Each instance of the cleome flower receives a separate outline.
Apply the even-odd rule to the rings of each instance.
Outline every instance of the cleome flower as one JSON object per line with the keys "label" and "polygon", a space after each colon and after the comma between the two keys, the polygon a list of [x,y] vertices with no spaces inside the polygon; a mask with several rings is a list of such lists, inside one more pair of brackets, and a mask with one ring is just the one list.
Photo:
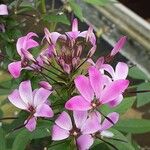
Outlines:
{"label": "cleome flower", "polygon": [[28,79],[28,81],[24,81],[20,83],[19,89],[15,89],[8,97],[9,101],[18,108],[24,110],[25,110],[31,114],[29,116],[24,123],[25,127],[30,131],[33,131],[36,127],[36,121],[38,117],[53,117],[53,112],[51,108],[47,103],[47,100],[49,96],[52,92],[43,88],[37,89],[36,88],[33,92],[32,90],[31,83]]}
{"label": "cleome flower", "polygon": [[105,75],[101,74],[101,73],[96,67],[92,66],[91,66],[88,71],[89,73],[89,77],[82,75],[77,76],[75,80],[74,79],[75,85],[76,87],[80,94],[80,95],[75,96],[68,100],[65,105],[65,108],[69,110],[83,111],[88,110],[94,110],[101,106],[103,104],[108,104],[109,102],[117,100],[117,99],[127,88],[129,84],[129,81],[124,79],[120,79],[112,82],[108,81],[108,77]]}

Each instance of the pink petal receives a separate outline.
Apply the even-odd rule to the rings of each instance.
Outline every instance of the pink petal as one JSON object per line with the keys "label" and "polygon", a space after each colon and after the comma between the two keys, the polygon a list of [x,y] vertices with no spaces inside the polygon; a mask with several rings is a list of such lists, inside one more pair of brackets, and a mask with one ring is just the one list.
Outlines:
{"label": "pink petal", "polygon": [[76,87],[83,97],[89,102],[91,102],[93,100],[94,96],[94,92],[90,84],[90,82],[88,78],[82,75],[78,75],[80,76],[76,77],[75,81],[74,79],[75,85]]}
{"label": "pink petal", "polygon": [[53,117],[54,114],[50,106],[46,104],[41,104],[43,105],[39,105],[36,109],[36,114],[35,112],[34,116],[41,117]]}
{"label": "pink petal", "polygon": [[71,99],[66,102],[65,107],[65,108],[69,110],[84,111],[88,110],[92,108],[90,103],[85,100],[82,96],[75,96],[71,98]]}
{"label": "pink petal", "polygon": [[125,91],[129,84],[129,81],[127,80],[118,80],[114,81],[107,86],[106,87],[102,92],[100,100],[100,103],[104,104],[110,102],[110,101],[115,99],[121,94]]}
{"label": "pink petal", "polygon": [[100,69],[104,62],[104,57],[99,57],[98,60],[97,60],[95,65],[97,69]]}
{"label": "pink petal", "polygon": [[89,73],[89,77],[91,85],[96,95],[96,98],[100,98],[101,91],[103,86],[103,79],[101,74],[100,71],[99,71],[94,67],[90,67],[88,71]]}
{"label": "pink petal", "polygon": [[72,23],[72,31],[78,31],[78,20],[75,18]]}
{"label": "pink petal", "polygon": [[24,124],[26,124],[25,126],[31,133],[34,129],[35,131],[36,125],[36,119],[37,121],[36,117],[32,117],[28,122],[26,125],[27,119]]}
{"label": "pink petal", "polygon": [[77,141],[78,149],[81,150],[87,150],[91,147],[94,142],[94,138],[90,135],[80,135],[82,136],[78,137]]}
{"label": "pink petal", "polygon": [[122,79],[126,79],[126,78],[128,74],[128,65],[126,63],[120,62],[119,62],[116,67],[115,74],[115,79],[114,80]]}
{"label": "pink petal", "polygon": [[100,124],[99,119],[98,119],[96,114],[95,113],[91,113],[93,114],[90,114],[89,118],[85,121],[84,125],[81,127],[81,130],[82,134],[91,134],[97,132],[100,128]]}
{"label": "pink petal", "polygon": [[1,4],[0,7],[0,15],[8,15],[8,10],[7,5],[3,4]]}
{"label": "pink petal", "polygon": [[69,132],[68,130],[63,129],[56,125],[55,124],[52,128],[52,140],[57,141],[62,140],[68,138],[70,133]]}
{"label": "pink petal", "polygon": [[22,57],[26,58],[28,60],[32,60],[30,61],[36,62],[36,61],[31,53],[26,50],[22,49],[21,48]]}
{"label": "pink petal", "polygon": [[82,127],[85,122],[87,118],[87,111],[73,111],[73,115],[76,126],[76,127],[80,129]]}
{"label": "pink petal", "polygon": [[[101,131],[106,130],[112,127],[113,125],[109,120],[105,118],[101,126],[100,132]],[[107,116],[110,120],[111,118],[111,121],[115,124],[118,122],[119,118],[119,114],[115,112],[111,112],[113,113],[109,113]]]}
{"label": "pink petal", "polygon": [[27,106],[26,105],[22,100],[19,94],[19,91],[17,89],[13,91],[8,97],[9,100],[12,104],[21,109],[27,109]]}
{"label": "pink petal", "polygon": [[69,32],[66,32],[66,34],[70,40],[75,40],[78,36],[80,32],[81,31],[73,31]]}
{"label": "pink petal", "polygon": [[116,99],[111,101],[108,103],[109,107],[112,107],[110,108],[118,106],[122,101],[123,100],[123,96],[121,95],[119,95]]}
{"label": "pink petal", "polygon": [[23,101],[27,104],[32,105],[33,104],[33,100],[32,89],[30,80],[26,80],[28,81],[24,81],[20,83],[19,90],[20,95]]}
{"label": "pink petal", "polygon": [[47,90],[50,90],[51,92],[52,88],[52,87],[48,82],[44,81],[40,81],[39,84],[39,86]]}
{"label": "pink petal", "polygon": [[22,68],[21,67],[21,61],[16,61],[18,62],[13,62],[8,65],[8,69],[10,73],[14,78],[18,78],[20,76]]}
{"label": "pink petal", "polygon": [[124,37],[121,37],[117,43],[115,45],[113,49],[114,50],[112,50],[110,55],[113,56],[117,54],[122,48],[124,45],[126,41],[126,36],[122,36]]}
{"label": "pink petal", "polygon": [[39,43],[32,39],[29,39],[26,44],[26,50],[31,49],[29,48],[33,48],[39,46]]}
{"label": "pink petal", "polygon": [[70,116],[68,114],[68,112],[67,114],[64,110],[55,121],[56,124],[63,129],[68,130],[68,131],[72,129],[72,122]]}
{"label": "pink petal", "polygon": [[52,91],[47,90],[43,88],[39,88],[41,89],[38,89],[34,96],[34,106],[37,106],[43,104],[48,98],[52,92]]}
{"label": "pink petal", "polygon": [[113,79],[115,75],[115,74],[114,70],[112,66],[108,64],[104,64],[103,63],[102,68],[110,74]]}

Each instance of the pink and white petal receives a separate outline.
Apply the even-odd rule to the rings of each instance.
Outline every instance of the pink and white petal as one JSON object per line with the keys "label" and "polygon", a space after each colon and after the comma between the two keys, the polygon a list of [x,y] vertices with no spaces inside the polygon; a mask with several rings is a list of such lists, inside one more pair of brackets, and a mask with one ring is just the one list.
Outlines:
{"label": "pink and white petal", "polygon": [[26,50],[31,49],[29,48],[33,48],[39,46],[39,43],[32,39],[29,39],[26,44]]}
{"label": "pink and white petal", "polygon": [[23,48],[24,49],[23,45],[25,40],[25,36],[21,37],[17,40],[16,46],[18,54],[22,57],[22,54],[21,49]]}
{"label": "pink and white petal", "polygon": [[94,96],[94,92],[90,83],[90,79],[89,81],[88,77],[82,75],[78,75],[80,76],[76,77],[75,81],[74,79],[75,85],[76,87],[82,96],[89,102],[91,102],[93,100]]}
{"label": "pink and white petal", "polygon": [[52,88],[52,87],[49,82],[44,81],[40,81],[38,84],[39,86],[47,90],[50,90],[51,92]]}
{"label": "pink and white petal", "polygon": [[112,66],[108,64],[104,64],[103,63],[102,68],[110,74],[113,79],[115,75],[115,74],[114,70]]}
{"label": "pink and white petal", "polygon": [[115,72],[115,79],[114,80],[122,79],[126,79],[126,78],[128,74],[128,65],[126,63],[120,62],[119,62],[116,67]]}
{"label": "pink and white petal", "polygon": [[101,122],[101,115],[98,111],[95,111],[91,113],[95,113],[96,116],[100,124]]}
{"label": "pink and white petal", "polygon": [[104,63],[104,57],[99,57],[98,60],[97,60],[95,65],[97,69],[100,69],[101,67]]}
{"label": "pink and white petal", "polygon": [[33,103],[33,96],[32,92],[31,81],[29,80],[25,81],[24,81],[20,83],[19,88],[19,92],[22,99],[26,104],[32,105]]}
{"label": "pink and white petal", "polygon": [[78,31],[78,20],[75,18],[72,22],[72,31]]}
{"label": "pink and white petal", "polygon": [[8,97],[8,99],[12,104],[21,109],[27,110],[27,106],[23,101],[20,96],[19,92],[16,88]]}
{"label": "pink and white petal", "polygon": [[88,112],[86,111],[73,111],[73,115],[76,126],[76,127],[80,129],[83,125],[85,122],[87,118]]}
{"label": "pink and white petal", "polygon": [[70,40],[75,40],[78,36],[80,32],[81,31],[73,31],[69,32],[66,32],[66,34]]}
{"label": "pink and white petal", "polygon": [[[36,125],[37,118],[35,117],[33,117],[27,122],[27,121],[27,120],[23,123],[27,125],[24,126],[26,127],[31,133],[34,129],[35,131]],[[26,122],[28,123],[26,124]]]}
{"label": "pink and white petal", "polygon": [[52,139],[53,141],[57,141],[62,140],[68,138],[70,134],[68,130],[63,129],[56,125],[55,124],[52,128]]}
{"label": "pink and white petal", "polygon": [[46,104],[41,104],[43,105],[39,105],[36,109],[36,114],[35,112],[34,116],[39,117],[53,117],[54,115],[53,111],[50,106]]}
{"label": "pink and white petal", "polygon": [[92,87],[95,93],[97,99],[100,98],[101,93],[103,86],[103,79],[101,74],[100,71],[99,72],[97,68],[92,66],[93,67],[90,67],[88,71],[89,73],[89,79]]}
{"label": "pink and white petal", "polygon": [[84,124],[81,128],[82,135],[83,134],[91,134],[97,132],[99,130],[100,130],[101,127],[100,124],[99,120],[96,114],[95,113],[91,113],[89,117],[85,122]]}
{"label": "pink and white petal", "polygon": [[29,32],[25,37],[28,39],[31,39],[33,37],[38,37],[38,35],[37,34],[33,32]]}
{"label": "pink and white petal", "polygon": [[121,103],[123,99],[123,95],[121,95],[123,94],[119,95],[116,99],[111,101],[108,103],[109,107],[112,107],[110,108],[115,107]]}
{"label": "pink and white petal", "polygon": [[68,114],[68,112],[67,114],[64,110],[55,121],[56,124],[63,129],[68,130],[68,131],[72,129],[72,122],[70,116]]}
{"label": "pink and white petal", "polygon": [[120,38],[118,42],[117,42],[112,50],[110,55],[113,56],[117,54],[122,48],[124,45],[126,41],[126,36],[124,36]]}
{"label": "pink and white petal", "polygon": [[52,32],[51,35],[51,40],[54,45],[55,45],[58,39],[61,35],[60,33],[56,32]]}
{"label": "pink and white petal", "polygon": [[114,136],[114,135],[111,131],[105,130],[103,132],[102,130],[100,134],[103,138],[104,137],[110,138]]}
{"label": "pink and white petal", "polygon": [[88,110],[92,108],[91,105],[92,104],[88,102],[81,96],[75,96],[73,97],[69,100],[66,102],[65,107],[66,109],[71,110],[80,111],[84,111]]}
{"label": "pink and white petal", "polygon": [[37,106],[43,104],[48,98],[52,92],[52,91],[47,90],[43,88],[39,88],[41,89],[38,89],[34,96],[34,106]]}
{"label": "pink and white petal", "polygon": [[8,9],[7,5],[4,4],[0,4],[0,15],[8,15]]}
{"label": "pink and white petal", "polygon": [[21,67],[21,61],[16,61],[18,62],[13,62],[8,65],[8,70],[10,73],[14,78],[18,78],[20,76],[22,68]]}
{"label": "pink and white petal", "polygon": [[[115,112],[111,112],[113,113],[109,113],[107,116],[112,122],[111,122],[107,119],[105,118],[101,126],[100,132],[101,131],[102,131],[106,130],[110,128],[115,124],[118,122],[119,118],[119,114]],[[114,124],[111,123],[113,122]]]}
{"label": "pink and white petal", "polygon": [[109,102],[115,99],[126,90],[129,84],[129,81],[127,80],[118,80],[114,81],[108,85],[106,87],[102,92],[101,97],[99,101],[100,101],[100,103],[104,104]]}
{"label": "pink and white petal", "polygon": [[90,135],[81,135],[81,136],[77,138],[77,145],[79,150],[87,150],[91,147],[94,142],[94,138]]}

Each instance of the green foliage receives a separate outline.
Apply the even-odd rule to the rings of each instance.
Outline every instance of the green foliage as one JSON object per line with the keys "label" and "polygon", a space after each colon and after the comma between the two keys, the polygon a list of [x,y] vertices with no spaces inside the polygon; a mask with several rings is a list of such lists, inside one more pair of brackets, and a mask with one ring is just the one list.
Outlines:
{"label": "green foliage", "polygon": [[150,120],[142,119],[123,119],[125,120],[120,120],[115,126],[116,129],[126,133],[130,132],[128,133],[143,133],[150,132]]}
{"label": "green foliage", "polygon": [[5,136],[5,134],[4,130],[0,127],[0,150],[6,150]]}
{"label": "green foliage", "polygon": [[109,3],[113,3],[117,1],[115,0],[84,0],[85,2],[93,5],[103,5],[101,6],[108,4]]}

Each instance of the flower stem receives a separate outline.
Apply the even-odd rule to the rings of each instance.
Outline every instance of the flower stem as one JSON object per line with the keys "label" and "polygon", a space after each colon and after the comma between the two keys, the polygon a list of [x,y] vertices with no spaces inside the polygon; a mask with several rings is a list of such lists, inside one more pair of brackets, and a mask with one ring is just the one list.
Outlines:
{"label": "flower stem", "polygon": [[45,0],[41,0],[41,10],[43,14],[46,14],[46,7]]}

